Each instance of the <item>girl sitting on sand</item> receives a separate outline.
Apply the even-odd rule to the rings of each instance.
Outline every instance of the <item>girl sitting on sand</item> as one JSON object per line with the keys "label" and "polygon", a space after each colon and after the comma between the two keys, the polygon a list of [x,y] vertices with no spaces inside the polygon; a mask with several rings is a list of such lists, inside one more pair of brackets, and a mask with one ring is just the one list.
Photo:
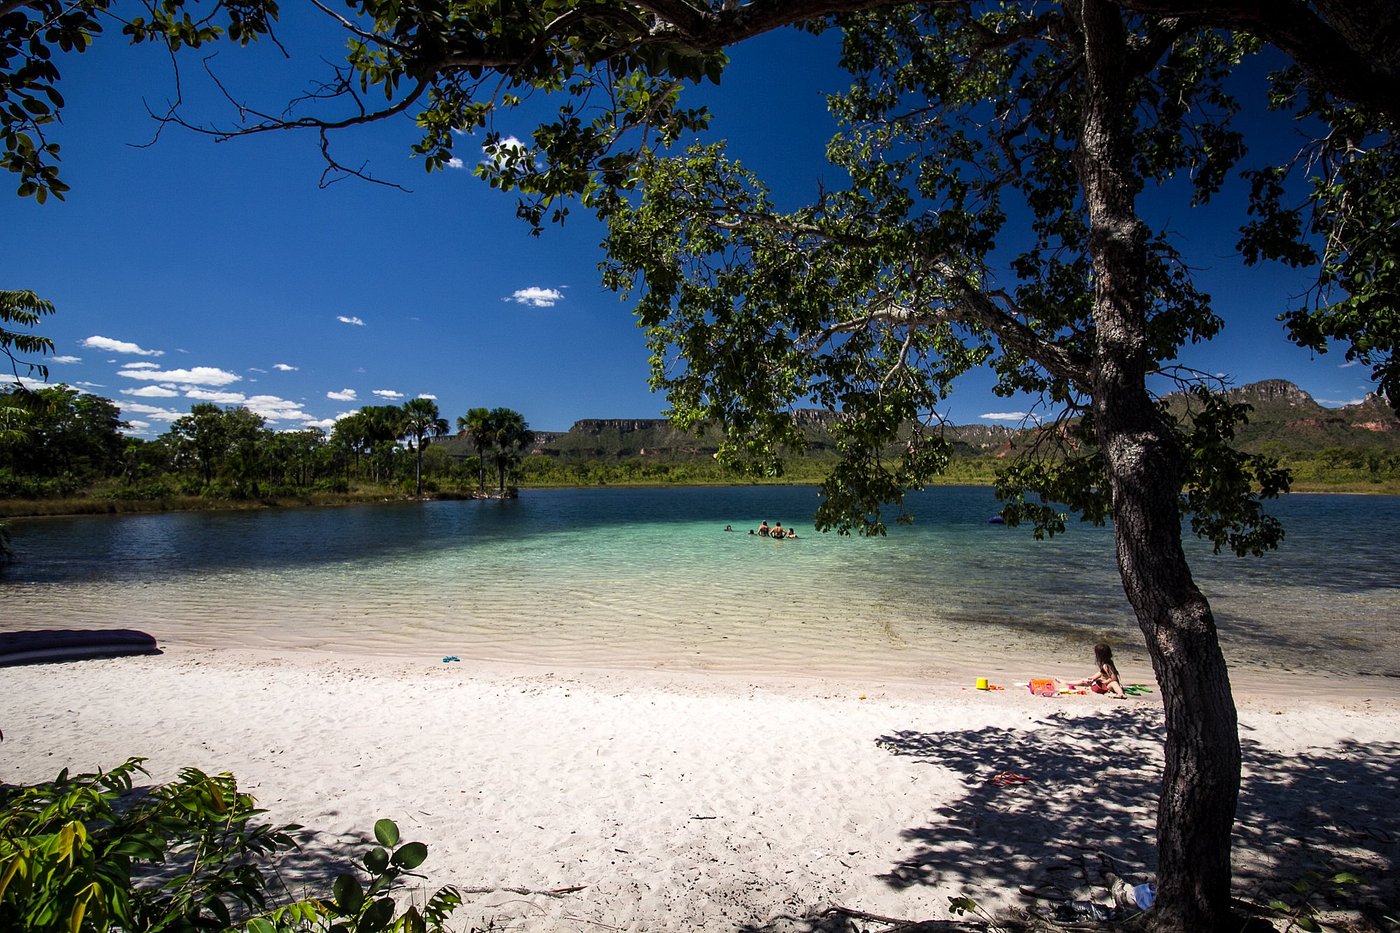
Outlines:
{"label": "girl sitting on sand", "polygon": [[1092,678],[1068,683],[1072,687],[1080,687],[1087,686],[1092,692],[1102,694],[1107,693],[1120,698],[1126,696],[1120,681],[1120,675],[1114,663],[1110,646],[1105,643],[1099,643],[1094,646],[1095,659],[1099,670]]}

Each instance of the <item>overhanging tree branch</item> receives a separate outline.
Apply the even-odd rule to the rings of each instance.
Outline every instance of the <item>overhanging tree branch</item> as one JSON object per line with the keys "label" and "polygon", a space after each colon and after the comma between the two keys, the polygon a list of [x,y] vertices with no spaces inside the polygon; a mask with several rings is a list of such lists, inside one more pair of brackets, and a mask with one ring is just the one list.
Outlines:
{"label": "overhanging tree branch", "polygon": [[[945,260],[933,260],[925,268],[942,282],[937,292],[946,304],[942,309],[918,311],[893,301],[883,302],[859,318],[833,325],[818,335],[817,347],[839,333],[850,333],[877,323],[915,328],[935,326],[953,321],[977,325],[991,331],[1005,346],[1037,363],[1053,376],[1086,387],[1090,382],[1089,362],[1040,334],[1014,314],[1004,309],[953,265]],[[721,218],[713,222],[722,229],[741,230],[745,225],[760,226],[771,230],[807,236],[854,248],[870,248],[871,242],[867,235],[835,232],[818,224],[798,221],[758,212],[740,211],[717,206],[711,209]]]}
{"label": "overhanging tree branch", "polygon": [[1114,0],[1123,9],[1138,13],[1183,18],[1204,26],[1244,31],[1276,46],[1295,61],[1314,79],[1317,84],[1348,100],[1381,111],[1393,125],[1400,125],[1400,4],[1392,0],[1265,0]]}
{"label": "overhanging tree branch", "polygon": [[944,282],[947,290],[946,297],[959,320],[978,324],[993,332],[1005,346],[1037,363],[1052,375],[1083,387],[1089,386],[1091,382],[1089,362],[1040,334],[1017,317],[999,307],[984,291],[946,262],[935,261],[932,267]]}

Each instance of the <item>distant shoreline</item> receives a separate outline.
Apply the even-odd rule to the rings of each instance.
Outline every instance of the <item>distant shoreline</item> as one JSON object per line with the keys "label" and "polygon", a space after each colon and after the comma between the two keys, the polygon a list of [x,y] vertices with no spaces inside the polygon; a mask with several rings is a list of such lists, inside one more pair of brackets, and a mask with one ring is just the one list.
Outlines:
{"label": "distant shoreline", "polygon": [[[167,512],[222,511],[249,511],[404,503],[418,501],[466,501],[501,498],[495,494],[479,495],[469,492],[438,492],[417,496],[375,490],[358,493],[316,493],[303,496],[276,496],[241,499],[209,499],[196,496],[176,496],[157,499],[131,499],[88,497],[29,499],[0,499],[0,519],[34,518],[91,515],[152,514]],[[521,487],[521,493],[539,489],[662,488],[690,488],[779,485],[818,485],[805,478],[780,477],[760,480],[694,481],[678,482],[634,481],[591,484],[567,483],[539,483]],[[1375,483],[1340,482],[1335,484],[1299,483],[1290,491],[1295,494],[1322,494],[1400,496],[1400,481]],[[950,477],[928,484],[933,487],[950,486],[990,487],[992,483],[966,477]]]}

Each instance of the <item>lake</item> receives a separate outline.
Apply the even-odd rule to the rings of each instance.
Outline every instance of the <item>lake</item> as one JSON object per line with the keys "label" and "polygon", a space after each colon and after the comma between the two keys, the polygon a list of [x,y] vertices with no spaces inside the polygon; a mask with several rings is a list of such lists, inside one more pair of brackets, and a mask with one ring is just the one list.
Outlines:
{"label": "lake", "polygon": [[[0,623],[6,628],[136,626],[171,644],[371,652],[441,661],[442,656],[567,665],[914,678],[960,669],[979,660],[1043,659],[1053,671],[1085,677],[1092,669],[1091,644],[1110,640],[1129,679],[1150,679],[1140,636],[1116,577],[1111,530],[1074,523],[1065,535],[1037,543],[1026,530],[988,524],[998,506],[989,488],[938,487],[911,497],[914,526],[892,526],[882,540],[816,534],[809,524],[818,496],[812,487],[746,487],[526,490],[518,500],[405,503],[333,508],[16,520],[12,536],[21,560],[0,574]],[[1204,542],[1188,541],[1193,569],[1215,610],[1227,656],[1234,667],[1400,675],[1400,579],[1395,558],[1400,498],[1295,494],[1271,506],[1289,532],[1281,550],[1260,559],[1211,554]],[[799,540],[773,541],[744,533],[764,519],[800,528]]]}

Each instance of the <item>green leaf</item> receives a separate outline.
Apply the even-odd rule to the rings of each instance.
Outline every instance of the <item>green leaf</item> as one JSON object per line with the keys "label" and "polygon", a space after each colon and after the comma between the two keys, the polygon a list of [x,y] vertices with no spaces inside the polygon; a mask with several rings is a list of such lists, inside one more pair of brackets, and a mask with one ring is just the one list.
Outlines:
{"label": "green leaf", "polygon": [[377,840],[381,845],[387,848],[393,848],[399,841],[399,831],[395,822],[387,818],[377,821],[374,827],[374,833]]}
{"label": "green leaf", "polygon": [[427,846],[420,842],[411,842],[403,846],[393,853],[392,860],[393,864],[403,869],[411,871],[423,863],[427,856]]}
{"label": "green leaf", "polygon": [[357,933],[374,933],[387,927],[393,919],[394,911],[394,903],[391,898],[385,897],[374,902],[365,912],[356,926]]}
{"label": "green leaf", "polygon": [[384,848],[376,848],[367,853],[364,858],[364,863],[367,869],[373,874],[377,875],[383,873],[389,864],[389,853]]}
{"label": "green leaf", "polygon": [[353,874],[344,873],[337,876],[333,883],[333,893],[336,906],[340,913],[344,915],[355,915],[362,909],[364,898],[364,893],[358,880]]}
{"label": "green leaf", "polygon": [[949,912],[955,915],[960,915],[964,913],[975,913],[977,910],[977,904],[972,898],[963,896],[964,897],[950,897],[949,902]]}

